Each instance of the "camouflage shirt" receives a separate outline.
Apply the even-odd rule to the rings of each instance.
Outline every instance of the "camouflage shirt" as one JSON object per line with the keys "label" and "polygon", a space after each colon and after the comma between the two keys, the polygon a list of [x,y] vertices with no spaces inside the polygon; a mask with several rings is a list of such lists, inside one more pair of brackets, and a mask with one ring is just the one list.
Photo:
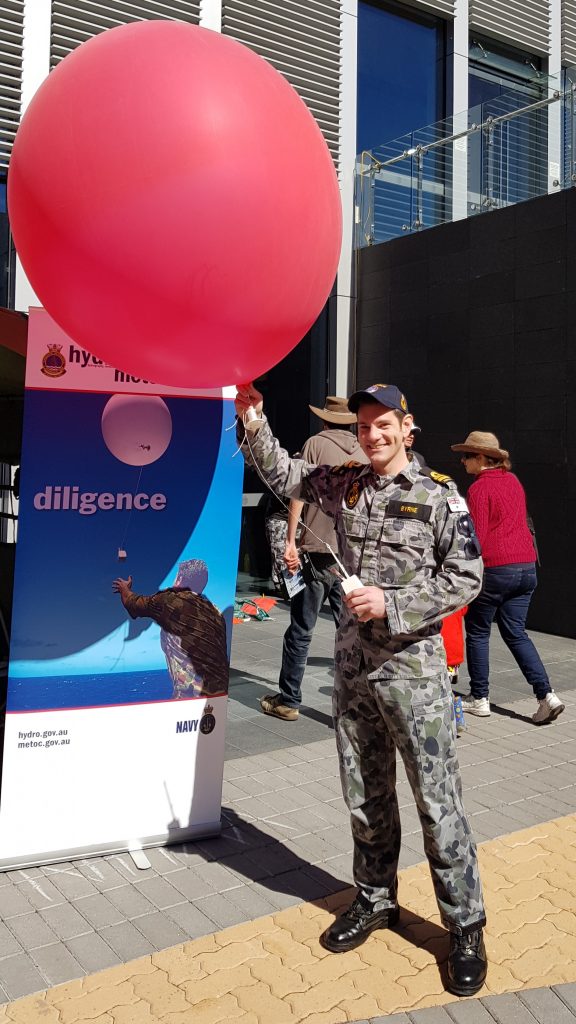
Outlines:
{"label": "camouflage shirt", "polygon": [[165,655],[173,684],[175,698],[221,694],[228,691],[228,668],[225,621],[219,610],[204,596],[183,588],[168,588],[150,596],[139,595],[131,593],[126,596],[125,606],[131,617],[150,617],[161,626],[161,645]]}
{"label": "camouflage shirt", "polygon": [[386,618],[362,623],[344,606],[337,635],[336,650],[337,665],[345,661],[347,674],[358,670],[363,658],[369,677],[376,679],[396,679],[436,675],[447,667],[440,632],[441,618],[469,603],[480,592],[483,568],[478,541],[465,504],[451,479],[410,463],[394,477],[380,476],[370,467],[352,463],[339,467],[318,466],[290,457],[273,436],[266,422],[256,431],[250,431],[242,445],[247,462],[257,461],[260,471],[274,491],[314,503],[334,519],[340,558],[349,575],[357,575],[365,586],[381,586],[385,595]]}

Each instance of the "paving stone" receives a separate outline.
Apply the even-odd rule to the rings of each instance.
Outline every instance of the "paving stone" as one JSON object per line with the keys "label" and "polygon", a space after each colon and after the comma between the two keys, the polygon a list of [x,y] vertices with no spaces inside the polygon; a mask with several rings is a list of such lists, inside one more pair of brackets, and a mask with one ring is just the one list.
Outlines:
{"label": "paving stone", "polygon": [[144,916],[135,920],[134,925],[158,951],[185,941],[188,937],[186,932],[173,920],[167,919],[165,914],[158,913]]}
{"label": "paving stone", "polygon": [[159,847],[147,849],[144,852],[150,863],[154,871],[161,875],[169,874],[181,869],[181,864],[174,851],[170,848]]}
{"label": "paving stone", "polygon": [[518,993],[518,998],[529,1010],[540,1024],[574,1024],[574,1016],[558,995],[547,988],[537,988],[524,991]]}
{"label": "paving stone", "polygon": [[10,882],[17,884],[31,879],[44,877],[44,873],[43,868],[37,867],[29,867],[22,869],[17,869],[12,871],[2,872],[0,876],[3,884]]}
{"label": "paving stone", "polygon": [[9,919],[17,916],[31,913],[34,908],[17,886],[10,884],[0,888],[0,918],[5,921]]}
{"label": "paving stone", "polygon": [[285,843],[286,848],[290,850],[294,853],[305,863],[315,863],[324,862],[330,857],[343,852],[342,850],[334,847],[331,843],[325,842],[320,834],[309,834],[296,839],[287,839]]}
{"label": "paving stone", "polygon": [[553,990],[572,1011],[576,1016],[576,983],[568,983],[566,984],[558,985],[554,986]]}
{"label": "paving stone", "polygon": [[85,876],[72,865],[64,865],[60,866],[51,866],[46,869],[53,884],[69,901],[87,895],[95,893],[97,890],[93,883],[88,880]]}
{"label": "paving stone", "polygon": [[207,887],[217,892],[221,892],[231,888],[237,887],[240,883],[236,875],[232,872],[228,871],[226,867],[214,862],[196,866],[195,873],[204,885],[204,893]]}
{"label": "paving stone", "polygon": [[0,983],[10,999],[15,999],[41,990],[46,987],[46,982],[27,953],[22,953],[17,955],[0,960]]}
{"label": "paving stone", "polygon": [[189,900],[194,900],[205,896],[207,892],[207,885],[195,872],[181,868],[178,871],[170,874],[170,883],[177,889],[180,894],[184,896]]}
{"label": "paving stone", "polygon": [[[197,866],[206,862],[206,854],[201,851],[197,843],[191,843],[171,847],[171,852],[178,861],[180,866],[194,870]],[[244,823],[240,821],[235,811],[222,806],[222,822],[223,828],[237,836],[240,847],[244,842],[249,845],[243,834],[242,830]],[[229,826],[227,815],[229,815],[233,818],[235,825]]]}
{"label": "paving stone", "polygon": [[97,930],[107,926],[119,923],[125,919],[114,904],[108,899],[106,895],[100,893],[78,899],[75,903],[75,907],[92,928]]}
{"label": "paving stone", "polygon": [[371,1018],[370,1017],[369,1024],[411,1024],[410,1019],[405,1013],[397,1013],[399,1014],[388,1015],[385,1017],[380,1016]]}
{"label": "paving stone", "polygon": [[259,882],[255,882],[252,887],[254,891],[262,895],[265,900],[270,902],[275,908],[280,909],[294,906],[301,902],[298,896],[292,893],[286,893],[280,890],[276,890],[272,888],[272,879],[269,887]]}
{"label": "paving stone", "polygon": [[104,929],[99,932],[102,939],[116,952],[123,962],[143,956],[153,951],[155,946],[130,922],[124,922]]}
{"label": "paving stone", "polygon": [[91,926],[81,914],[77,908],[82,901],[75,906],[66,903],[39,911],[42,917],[58,938],[65,941],[79,935],[85,934],[92,930]]}
{"label": "paving stone", "polygon": [[239,909],[247,920],[253,920],[257,917],[262,916],[266,916],[275,912],[276,908],[272,903],[264,898],[261,893],[257,893],[252,886],[247,885],[227,891],[225,898]]}
{"label": "paving stone", "polygon": [[49,986],[56,985],[82,976],[85,971],[63,943],[57,943],[37,949],[32,952],[32,958]]}
{"label": "paving stone", "polygon": [[7,925],[25,950],[30,950],[37,947],[57,942],[57,937],[38,912],[11,918],[8,920]]}
{"label": "paving stone", "polygon": [[494,1024],[494,1019],[479,999],[460,999],[446,1007],[447,1012],[451,1020],[456,1024]]}
{"label": "paving stone", "polygon": [[251,919],[251,915],[243,912],[240,908],[229,901],[223,895],[215,893],[201,900],[196,901],[195,905],[220,928],[226,928],[232,925]]}
{"label": "paving stone", "polygon": [[124,876],[119,872],[115,868],[109,859],[105,858],[92,858],[79,861],[75,865],[78,869],[92,884],[98,891],[104,891],[125,884]]}
{"label": "paving stone", "polygon": [[104,940],[101,935],[95,932],[69,939],[66,944],[70,951],[87,973],[97,972],[121,963],[121,959]]}
{"label": "paving stone", "polygon": [[241,853],[225,859],[223,865],[230,871],[237,875],[241,882],[252,881],[256,881],[269,876],[270,872],[266,866],[264,851],[260,856],[255,850],[253,856],[247,853]]}
{"label": "paving stone", "polygon": [[118,874],[127,881],[134,883],[153,877],[157,877],[157,873],[152,867],[145,869],[138,869],[129,854],[123,855],[115,855],[110,858],[109,862]]}
{"label": "paving stone", "polygon": [[[165,916],[171,919],[185,932],[187,937],[192,938],[196,938],[214,933],[214,923],[212,919],[208,917],[203,913],[198,905],[189,903],[185,903],[165,910]],[[242,890],[232,890],[231,893],[236,894]]]}
{"label": "paving stone", "polygon": [[148,914],[154,912],[157,908],[138,889],[131,885],[125,884],[124,886],[114,889],[108,891],[106,895],[109,900],[119,911],[124,917],[130,920],[144,914]]}
{"label": "paving stone", "polygon": [[6,925],[0,922],[0,958],[16,954],[22,952],[22,947],[10,930],[6,926]]}
{"label": "paving stone", "polygon": [[46,876],[42,875],[28,879],[24,879],[18,886],[18,891],[25,896],[32,906],[39,910],[45,908],[65,904],[65,898],[63,895]]}
{"label": "paving stone", "polygon": [[453,1024],[453,1022],[444,1008],[440,1007],[433,1007],[415,1011],[411,1011],[412,1024]]}
{"label": "paving stone", "polygon": [[144,880],[136,885],[137,889],[159,909],[163,909],[177,904],[183,902],[184,898],[181,893],[170,884],[166,879],[156,876]]}
{"label": "paving stone", "polygon": [[323,881],[320,870],[316,876],[312,876],[303,870],[282,873],[274,877],[274,883],[275,887],[280,888],[287,892],[292,892],[301,900],[309,901],[319,899],[333,891],[333,886],[328,885]]}
{"label": "paving stone", "polygon": [[[535,1019],[529,1010],[512,994],[482,998],[482,1003],[498,1024],[535,1024]],[[552,1024],[551,1020],[548,1024]]]}

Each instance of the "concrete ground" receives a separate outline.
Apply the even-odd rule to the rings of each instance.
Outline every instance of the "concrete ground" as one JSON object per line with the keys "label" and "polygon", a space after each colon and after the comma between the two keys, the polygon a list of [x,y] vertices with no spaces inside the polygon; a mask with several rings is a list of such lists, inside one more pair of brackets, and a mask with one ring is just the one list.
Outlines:
{"label": "concrete ground", "polygon": [[305,1021],[309,1024],[385,1020],[390,1024],[464,1024],[563,1022],[576,1018],[576,873],[574,851],[576,844],[576,641],[533,633],[555,688],[566,702],[566,711],[554,725],[536,728],[529,719],[536,702],[496,634],[492,644],[491,719],[471,719],[458,742],[467,809],[479,843],[489,914],[487,934],[491,965],[487,986],[476,1000],[456,1000],[443,989],[446,936],[439,926],[414,803],[401,765],[398,784],[403,830],[400,897],[404,912],[398,931],[377,933],[357,951],[339,956],[326,955],[316,941],[335,909],[350,899],[351,839],[340,790],[331,719],[333,625],[329,615],[322,615],[315,634],[304,689],[306,705],[297,723],[285,723],[259,713],[258,696],[275,689],[287,609],[280,603],[269,621],[240,624],[234,630],[221,837],[148,852],[151,868],[140,872],[128,856],[112,856],[0,874],[0,1021],[55,1022],[95,1021],[99,1024],[181,1024],[239,1020],[244,1024]]}

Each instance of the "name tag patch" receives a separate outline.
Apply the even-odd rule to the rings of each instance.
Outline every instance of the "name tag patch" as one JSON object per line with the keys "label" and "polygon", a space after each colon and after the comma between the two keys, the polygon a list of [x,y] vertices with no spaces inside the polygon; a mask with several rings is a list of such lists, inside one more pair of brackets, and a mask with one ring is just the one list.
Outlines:
{"label": "name tag patch", "polygon": [[424,522],[429,522],[433,508],[429,505],[408,501],[390,500],[387,507],[386,512],[386,517],[415,519]]}
{"label": "name tag patch", "polygon": [[451,512],[456,513],[464,513],[468,512],[468,507],[465,499],[459,495],[447,497],[447,503]]}

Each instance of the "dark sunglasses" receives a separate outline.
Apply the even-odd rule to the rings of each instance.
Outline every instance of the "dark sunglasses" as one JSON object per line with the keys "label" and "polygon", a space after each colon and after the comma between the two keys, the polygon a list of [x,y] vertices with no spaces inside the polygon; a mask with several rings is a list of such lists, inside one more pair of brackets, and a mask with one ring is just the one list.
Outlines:
{"label": "dark sunglasses", "polygon": [[461,458],[466,461],[468,460],[476,457],[476,453],[462,453]]}

